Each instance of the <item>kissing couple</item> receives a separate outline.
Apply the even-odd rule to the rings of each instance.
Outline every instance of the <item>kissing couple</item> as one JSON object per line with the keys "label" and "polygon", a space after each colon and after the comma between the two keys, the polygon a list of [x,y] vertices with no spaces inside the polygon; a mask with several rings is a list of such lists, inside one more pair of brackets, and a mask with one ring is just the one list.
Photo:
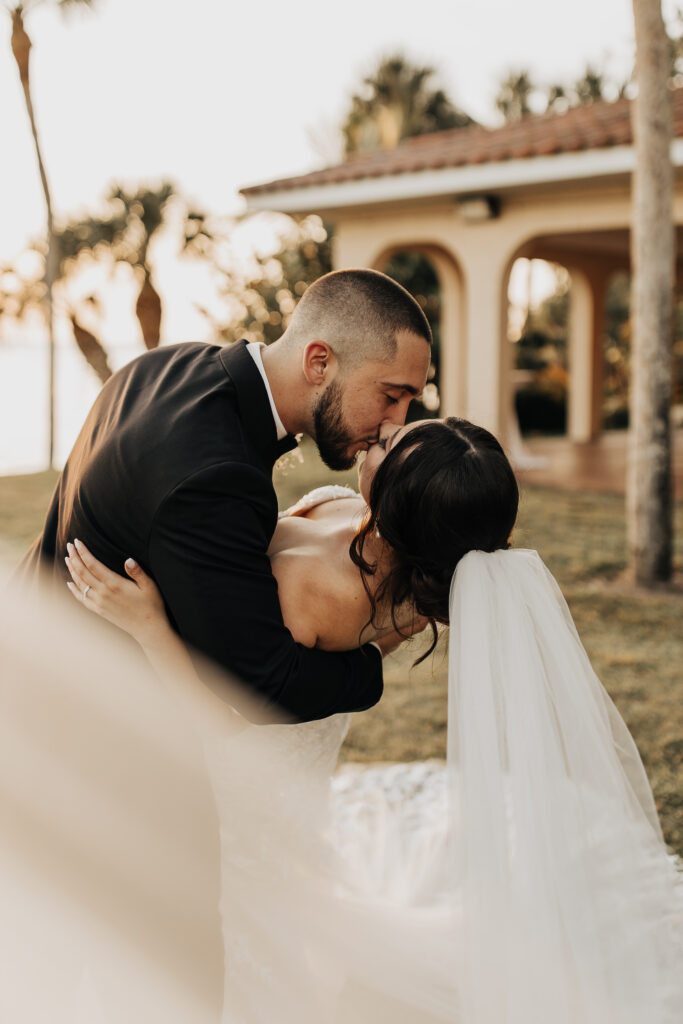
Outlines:
{"label": "kissing couple", "polygon": [[[182,344],[149,352],[114,374],[97,398],[60,476],[43,531],[21,566],[24,577],[41,574],[69,587],[77,601],[138,640],[160,678],[189,695],[203,730],[238,746],[261,729],[317,779],[328,783],[352,712],[366,711],[381,699],[383,658],[411,636],[430,627],[435,648],[438,625],[449,626],[448,765],[427,775],[431,813],[419,813],[417,796],[391,797],[396,774],[375,775],[372,801],[360,785],[329,792],[345,889],[365,916],[335,953],[335,983],[322,999],[330,1020],[553,1024],[673,1024],[683,1010],[682,907],[677,870],[664,844],[649,784],[629,731],[593,672],[557,585],[535,551],[509,549],[519,501],[516,479],[500,443],[487,430],[456,417],[405,424],[409,403],[424,387],[430,362],[431,330],[419,306],[405,290],[380,272],[360,269],[329,273],[307,288],[281,338],[270,346]],[[224,832],[222,909],[226,982],[224,1019],[266,1024],[323,1019],[306,997],[317,977],[306,942],[293,951],[279,841],[292,822],[275,800],[255,837],[240,839],[223,783],[239,778],[239,757],[215,760],[212,772]],[[279,517],[271,476],[277,458],[294,447],[296,434],[310,435],[330,469],[349,469],[358,456],[359,490],[329,485],[308,494]],[[244,684],[245,703],[204,686],[198,652]],[[389,904],[393,914],[383,970],[365,970],[377,952],[377,925]],[[336,942],[349,920],[340,906]]]}

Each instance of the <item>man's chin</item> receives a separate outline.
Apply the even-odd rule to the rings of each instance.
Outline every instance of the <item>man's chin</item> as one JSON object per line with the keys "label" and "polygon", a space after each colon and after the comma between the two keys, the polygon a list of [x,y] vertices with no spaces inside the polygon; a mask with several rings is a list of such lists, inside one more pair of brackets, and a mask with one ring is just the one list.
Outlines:
{"label": "man's chin", "polygon": [[355,453],[351,455],[346,454],[343,456],[336,454],[332,455],[320,453],[323,463],[330,469],[336,471],[344,471],[352,469],[355,464]]}
{"label": "man's chin", "polygon": [[345,471],[353,468],[355,464],[358,452],[363,450],[356,447],[337,448],[332,446],[318,445],[318,450],[321,458],[325,465],[332,470],[337,471]]}

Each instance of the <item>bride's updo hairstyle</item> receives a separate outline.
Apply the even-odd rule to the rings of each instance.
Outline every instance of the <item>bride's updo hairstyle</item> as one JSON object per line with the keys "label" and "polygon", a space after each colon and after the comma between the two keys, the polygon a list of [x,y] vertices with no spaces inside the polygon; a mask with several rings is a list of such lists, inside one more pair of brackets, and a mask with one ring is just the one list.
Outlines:
{"label": "bride's updo hairstyle", "polygon": [[[463,419],[453,417],[416,426],[392,447],[378,468],[371,485],[369,502],[370,514],[350,546],[350,557],[359,568],[372,608],[370,623],[376,624],[378,608],[389,603],[395,628],[397,607],[411,600],[419,614],[428,618],[434,634],[432,646],[418,661],[429,655],[437,642],[436,623],[448,624],[450,587],[454,571],[461,558],[472,549],[489,552],[509,548],[509,539],[517,517],[519,494],[515,476],[501,445],[490,432]],[[378,566],[364,557],[366,538],[378,534],[393,550],[392,567],[377,589],[371,588],[370,581]]]}

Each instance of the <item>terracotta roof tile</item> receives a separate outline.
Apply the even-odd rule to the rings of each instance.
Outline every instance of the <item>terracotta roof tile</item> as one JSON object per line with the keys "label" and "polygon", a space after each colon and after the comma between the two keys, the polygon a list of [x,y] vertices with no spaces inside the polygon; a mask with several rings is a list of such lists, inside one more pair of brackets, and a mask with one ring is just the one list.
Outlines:
{"label": "terracotta roof tile", "polygon": [[[394,149],[354,154],[341,164],[306,174],[256,185],[240,190],[246,196],[276,191],[437,169],[521,159],[631,144],[630,102],[625,98],[612,103],[602,102],[572,109],[562,114],[549,114],[531,117],[496,129],[487,129],[481,126],[452,130],[420,136],[403,141]],[[683,138],[683,88],[673,91],[674,135]]]}

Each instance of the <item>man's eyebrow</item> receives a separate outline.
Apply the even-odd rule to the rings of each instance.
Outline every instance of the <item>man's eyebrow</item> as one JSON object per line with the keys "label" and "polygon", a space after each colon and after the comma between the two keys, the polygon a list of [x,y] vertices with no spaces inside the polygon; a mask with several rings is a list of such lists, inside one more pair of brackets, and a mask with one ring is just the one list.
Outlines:
{"label": "man's eyebrow", "polygon": [[404,384],[392,382],[380,382],[381,386],[406,391],[415,397],[420,394],[420,390],[409,384]]}

